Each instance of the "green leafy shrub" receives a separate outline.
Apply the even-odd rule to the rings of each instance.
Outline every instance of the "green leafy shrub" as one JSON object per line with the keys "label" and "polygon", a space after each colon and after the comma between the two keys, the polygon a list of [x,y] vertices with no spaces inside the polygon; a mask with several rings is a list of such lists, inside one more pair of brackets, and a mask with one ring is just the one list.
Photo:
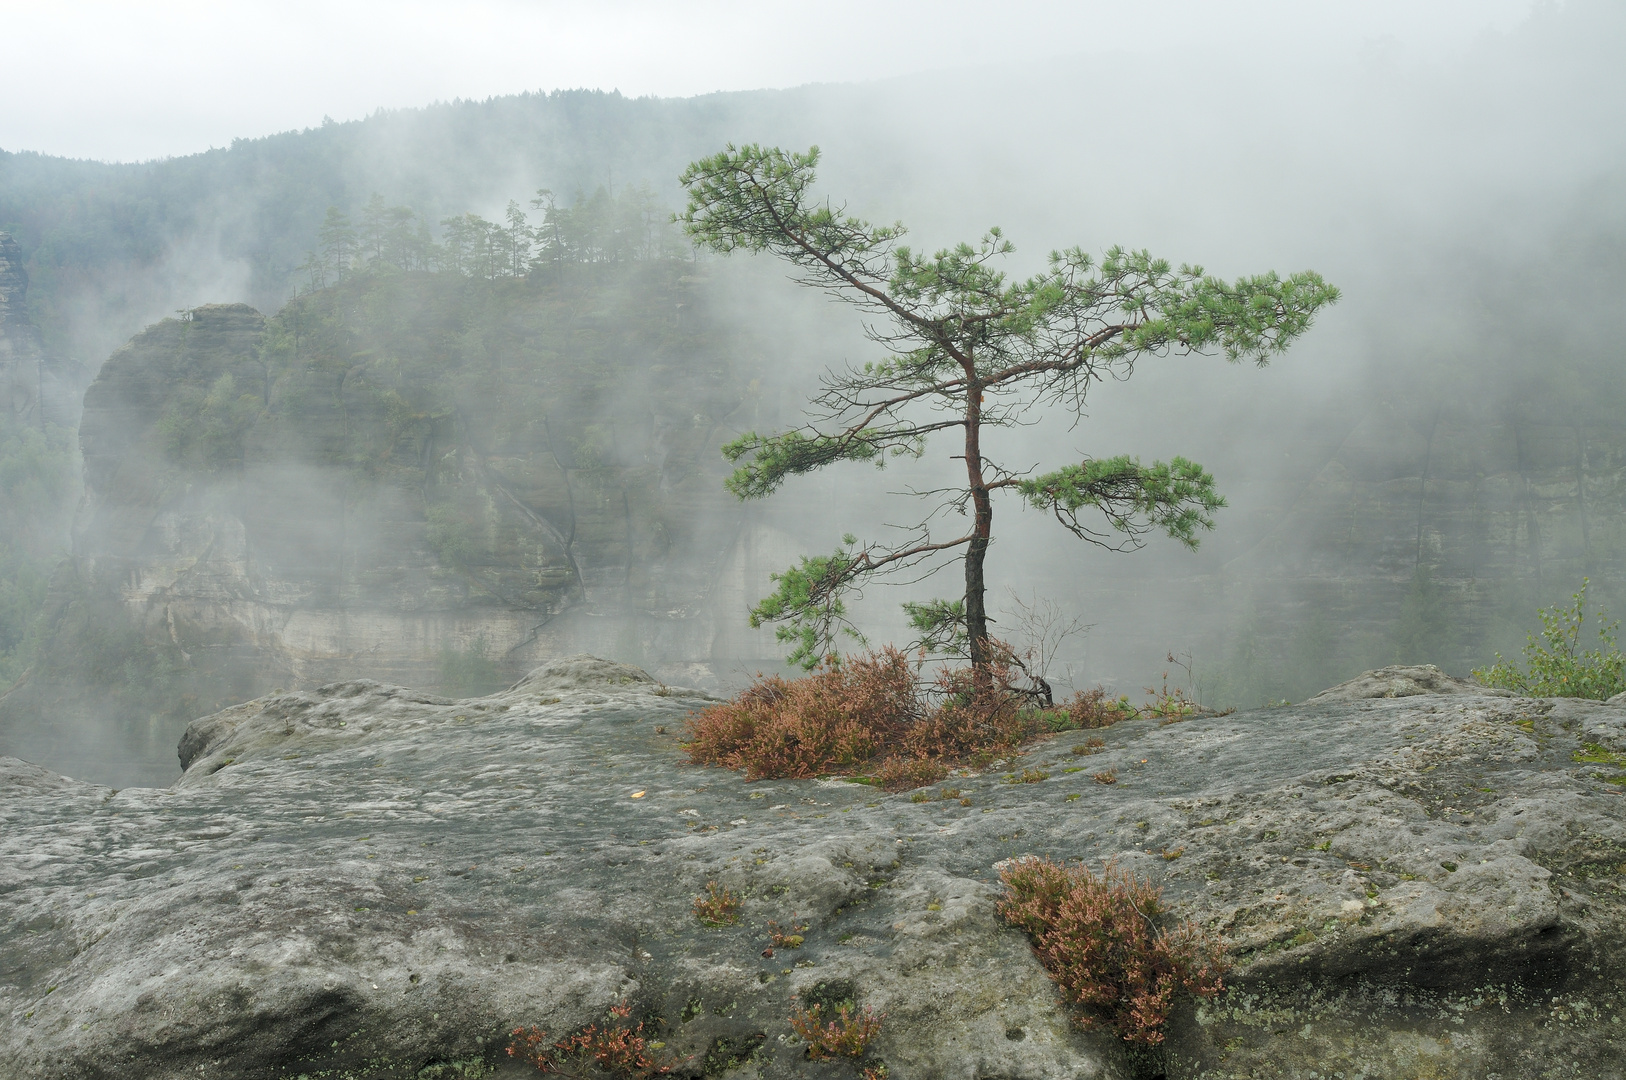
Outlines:
{"label": "green leafy shrub", "polygon": [[1105,689],[1099,685],[1088,690],[1075,692],[1069,699],[1053,707],[1024,710],[1024,719],[1039,731],[1051,733],[1106,727],[1123,720],[1136,719],[1141,712],[1129,702],[1127,696],[1109,697]]}
{"label": "green leafy shrub", "polygon": [[1167,913],[1158,888],[1109,863],[1098,876],[1082,865],[1068,866],[1031,856],[1008,864],[1000,873],[1008,892],[997,904],[1000,915],[1029,934],[1038,958],[1072,1004],[1081,1008],[1080,1023],[1090,1027],[1104,1017],[1125,1041],[1148,1046],[1158,1045],[1176,994],[1184,990],[1207,998],[1223,990],[1223,955],[1219,945],[1190,921],[1166,931],[1158,923]]}
{"label": "green leafy shrub", "polygon": [[1626,690],[1626,658],[1617,645],[1618,620],[1609,620],[1602,607],[1597,611],[1599,647],[1581,649],[1581,636],[1585,621],[1585,598],[1589,580],[1584,578],[1579,592],[1573,594],[1569,606],[1556,605],[1537,614],[1543,626],[1541,643],[1529,634],[1524,649],[1525,671],[1521,671],[1497,652],[1495,664],[1472,672],[1483,685],[1511,690],[1522,695],[1542,697],[1576,697],[1604,700]]}

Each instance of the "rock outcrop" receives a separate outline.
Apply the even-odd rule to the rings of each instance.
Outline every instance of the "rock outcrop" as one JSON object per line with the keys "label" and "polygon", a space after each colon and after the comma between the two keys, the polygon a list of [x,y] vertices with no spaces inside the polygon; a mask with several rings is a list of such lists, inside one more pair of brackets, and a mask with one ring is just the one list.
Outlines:
{"label": "rock outcrop", "polygon": [[1437,694],[1473,694],[1483,696],[1512,696],[1509,690],[1485,687],[1473,682],[1452,677],[1433,665],[1394,665],[1371,671],[1314,695],[1309,702],[1354,701],[1377,698],[1398,698]]}
{"label": "rock outcrop", "polygon": [[489,283],[429,274],[371,276],[303,297],[272,319],[243,304],[206,305],[152,326],[112,354],[85,395],[81,435],[86,493],[74,522],[74,557],[53,588],[39,660],[25,684],[0,701],[0,750],[116,785],[169,783],[175,738],[192,718],[278,687],[305,688],[357,675],[466,695],[505,686],[543,659],[587,648],[629,656],[670,680],[694,682],[777,658],[764,634],[752,641],[742,616],[759,552],[776,567],[791,560],[790,542],[751,524],[721,485],[720,418],[744,400],[730,349],[672,267],[651,267],[553,287],[525,281]]}
{"label": "rock outcrop", "polygon": [[[1164,725],[1144,719],[1106,729],[1101,753],[1078,757],[1068,735],[1036,746],[1009,767],[1048,775],[1028,784],[998,771],[951,781],[968,804],[929,788],[929,802],[838,781],[745,782],[733,773],[681,764],[679,726],[704,697],[661,685],[636,668],[580,657],[547,665],[502,694],[454,701],[363,680],[262,698],[194,722],[180,748],[187,771],[172,789],[107,790],[5,759],[0,778],[0,1072],[9,1077],[470,1077],[515,1067],[501,1054],[511,1028],[535,1023],[560,1036],[627,1000],[687,1075],[856,1077],[851,1062],[809,1063],[787,1024],[793,996],[848,995],[886,1015],[871,1052],[896,1078],[1077,1077],[1623,1077],[1626,1000],[1626,709],[1593,702],[1524,699],[1473,692],[1333,695],[1302,705]],[[1223,997],[1178,1012],[1161,1060],[1131,1059],[1107,1032],[1080,1029],[1018,933],[995,918],[996,864],[1022,854],[1114,861],[1160,882],[1173,909],[1223,934],[1236,964]],[[690,908],[710,880],[745,898],[740,925],[707,930]],[[806,924],[803,947],[765,953],[767,921]]]}

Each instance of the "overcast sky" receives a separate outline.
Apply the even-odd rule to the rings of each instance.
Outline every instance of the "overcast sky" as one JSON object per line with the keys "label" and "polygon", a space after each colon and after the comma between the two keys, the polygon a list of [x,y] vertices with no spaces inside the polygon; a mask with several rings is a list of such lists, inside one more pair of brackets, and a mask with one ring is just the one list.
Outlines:
{"label": "overcast sky", "polygon": [[581,87],[665,96],[867,79],[980,64],[1049,60],[1114,49],[1168,58],[1190,50],[1340,52],[1372,47],[1420,58],[1463,49],[1482,34],[1508,29],[1529,13],[1537,0],[1006,0],[1000,4],[962,0],[837,0],[818,4],[733,0],[343,0],[132,1],[128,0],[0,0],[0,148],[117,161],[188,154],[254,136],[440,100]]}

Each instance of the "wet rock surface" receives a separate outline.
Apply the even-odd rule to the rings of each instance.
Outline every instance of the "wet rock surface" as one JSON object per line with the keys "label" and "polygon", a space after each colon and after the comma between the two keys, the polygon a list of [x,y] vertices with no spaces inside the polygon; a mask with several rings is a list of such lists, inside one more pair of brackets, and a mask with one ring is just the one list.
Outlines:
{"label": "wet rock surface", "polygon": [[[1077,734],[1045,741],[1000,769],[927,788],[928,802],[839,781],[758,781],[683,763],[677,743],[683,717],[706,699],[658,684],[637,669],[582,657],[549,663],[503,694],[456,702],[367,681],[263,698],[194,722],[181,749],[188,768],[174,788],[113,791],[0,758],[0,1074],[10,1077],[449,1077],[520,1071],[501,1054],[511,1028],[535,1023],[560,1036],[627,1000],[687,1075],[857,1077],[857,1062],[809,1062],[787,1023],[794,996],[848,996],[886,1016],[869,1054],[897,1077],[1550,1077],[1623,1075],[1622,920],[1626,846],[1626,708],[1596,703],[1456,693],[1360,696],[1166,725],[1143,719],[1104,730],[1105,750],[1076,756]],[[1180,1008],[1163,1055],[1133,1060],[1108,1032],[1081,1030],[1018,933],[996,919],[997,862],[1027,853],[1118,862],[1160,882],[1173,909],[1224,934],[1237,964],[1223,997]],[[738,926],[703,928],[691,904],[713,879],[744,898]],[[805,926],[803,947],[765,954],[768,921]]]}

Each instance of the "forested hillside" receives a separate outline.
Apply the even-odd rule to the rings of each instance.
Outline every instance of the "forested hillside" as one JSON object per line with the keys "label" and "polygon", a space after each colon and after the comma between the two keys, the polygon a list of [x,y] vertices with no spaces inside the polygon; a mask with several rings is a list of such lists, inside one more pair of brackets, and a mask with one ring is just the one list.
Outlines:
{"label": "forested hillside", "polygon": [[530,200],[539,186],[557,192],[557,201],[568,206],[602,188],[611,196],[637,184],[659,184],[668,200],[692,149],[728,138],[729,101],[662,101],[583,91],[455,103],[377,115],[363,121],[235,141],[231,147],[183,158],[133,165],[65,160],[0,150],[0,231],[10,232],[28,254],[36,319],[52,348],[99,359],[155,315],[175,310],[167,295],[224,289],[259,308],[273,310],[310,277],[306,263],[332,206],[361,223],[370,197],[381,192],[389,207],[410,207],[412,244],[427,242],[419,226],[436,235],[472,209],[498,212],[508,199]]}

